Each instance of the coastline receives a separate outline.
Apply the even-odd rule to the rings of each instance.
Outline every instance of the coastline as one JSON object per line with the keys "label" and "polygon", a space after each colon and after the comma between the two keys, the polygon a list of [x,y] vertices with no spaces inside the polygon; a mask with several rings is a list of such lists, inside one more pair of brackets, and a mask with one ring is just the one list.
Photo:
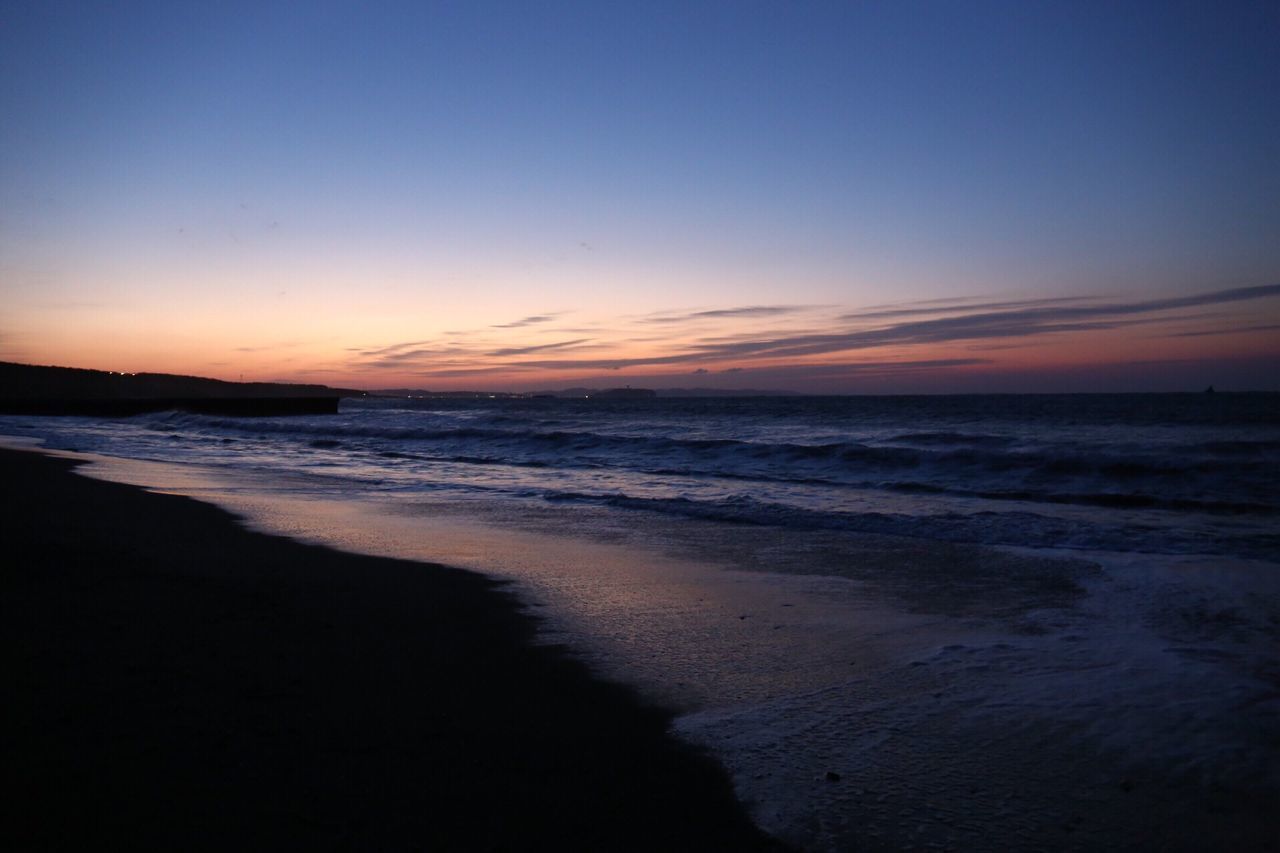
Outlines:
{"label": "coastline", "polygon": [[747,820],[721,767],[668,733],[672,713],[642,703],[630,690],[595,678],[561,649],[533,643],[536,622],[499,583],[473,573],[416,562],[352,555],[246,530],[223,510],[189,499],[76,476],[74,462],[31,452],[0,450],[7,552],[5,642],[12,656],[14,718],[6,772],[21,794],[10,800],[5,833],[14,849],[68,849],[112,839],[136,848],[225,849],[230,846],[406,849],[779,849]]}
{"label": "coastline", "polygon": [[[676,713],[670,729],[720,762],[755,825],[799,850],[1002,849],[1270,849],[1274,831],[1274,681],[1266,603],[1279,600],[1270,564],[1244,564],[1213,556],[1183,557],[1099,552],[983,551],[924,541],[719,525],[573,507],[434,500],[414,490],[402,495],[361,487],[359,480],[275,465],[226,465],[103,454],[64,439],[81,479],[123,484],[223,511],[238,528],[350,555],[366,555],[423,568],[454,566],[535,613],[536,643],[562,645],[599,677],[636,691],[642,703]],[[465,845],[454,835],[429,840],[429,846],[485,848],[486,838]],[[529,844],[574,845],[544,833]],[[14,438],[9,446],[30,447],[36,438]],[[628,844],[599,836],[607,850]]]}

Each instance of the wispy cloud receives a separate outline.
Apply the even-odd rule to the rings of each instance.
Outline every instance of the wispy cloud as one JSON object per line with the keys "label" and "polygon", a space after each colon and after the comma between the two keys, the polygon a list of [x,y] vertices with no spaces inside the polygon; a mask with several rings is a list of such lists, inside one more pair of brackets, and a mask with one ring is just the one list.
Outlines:
{"label": "wispy cloud", "polygon": [[[983,358],[925,358],[939,347],[953,344],[978,353],[1034,346],[1053,336],[1151,326],[1164,337],[1189,337],[1280,329],[1280,325],[1258,322],[1272,317],[1254,315],[1254,325],[1228,329],[1229,313],[1201,309],[1280,297],[1280,284],[1150,299],[1044,298],[1021,300],[937,300],[855,311],[824,306],[754,305],[601,319],[588,324],[576,338],[529,343],[531,333],[478,332],[474,338],[451,337],[446,341],[416,340],[362,349],[353,357],[350,368],[451,378],[519,373],[613,371],[647,367],[680,369],[686,372],[772,371],[771,376],[794,367],[808,378],[827,371],[834,376],[856,372],[942,369],[989,363]],[[487,329],[510,330],[542,325],[557,316],[549,312]],[[714,319],[714,334],[696,335],[698,323]],[[536,329],[539,337],[561,330],[553,326]],[[1168,331],[1169,323],[1179,323],[1184,331]],[[762,329],[758,319],[775,319]],[[1200,328],[1187,328],[1194,319]],[[871,360],[856,361],[860,353]]]}
{"label": "wispy cloud", "polygon": [[1161,336],[1175,338],[1190,337],[1213,336],[1229,334],[1237,334],[1264,331],[1271,331],[1280,330],[1280,324],[1266,324],[1235,328],[1224,328],[1171,333]]}
{"label": "wispy cloud", "polygon": [[639,322],[651,324],[670,324],[709,319],[772,317],[796,313],[810,309],[813,306],[789,305],[751,305],[729,308],[711,309],[685,313],[673,313],[663,312],[643,318]]}
{"label": "wispy cloud", "polygon": [[549,313],[545,314],[535,315],[525,317],[519,320],[503,324],[498,324],[491,326],[491,328],[500,329],[507,329],[520,328],[543,323],[550,322],[557,318],[561,314],[555,313]]}
{"label": "wispy cloud", "polygon": [[487,354],[493,357],[506,357],[544,351],[581,348],[590,343],[590,339],[578,339],[568,341],[519,347],[511,347],[494,350]]}
{"label": "wispy cloud", "polygon": [[477,355],[475,350],[464,347],[447,346],[449,347],[424,347],[399,350],[378,354],[371,358],[360,360],[356,365],[360,367],[379,369],[405,369],[419,363],[440,361],[455,358],[471,359]]}
{"label": "wispy cloud", "polygon": [[1015,310],[997,311],[984,310],[925,320],[914,320],[872,328],[862,327],[831,332],[752,337],[748,335],[735,340],[709,339],[694,342],[678,352],[642,356],[592,359],[551,359],[522,363],[544,369],[591,369],[614,370],[642,366],[759,359],[778,359],[835,354],[885,346],[935,345],[962,341],[1027,337],[1086,331],[1110,330],[1157,321],[1159,314],[1173,310],[1280,296],[1280,284],[1209,292],[1183,297],[1083,305],[1046,305],[1035,303]]}
{"label": "wispy cloud", "polygon": [[490,366],[453,367],[447,366],[424,368],[413,372],[414,375],[426,378],[435,378],[446,379],[476,377],[484,377],[496,375],[509,375],[514,371],[509,365]]}
{"label": "wispy cloud", "polygon": [[915,304],[911,307],[890,307],[873,310],[864,310],[842,315],[840,319],[845,321],[880,320],[902,317],[960,313],[964,312],[1017,310],[1026,308],[1075,303],[1086,301],[1088,297],[1063,297],[1029,300],[960,304],[956,304],[956,300],[930,300]]}
{"label": "wispy cloud", "polygon": [[991,360],[980,358],[948,358],[950,359],[888,360],[842,362],[825,364],[812,364],[778,365],[759,368],[729,368],[722,373],[748,373],[752,375],[765,374],[774,377],[792,375],[810,378],[840,376],[850,376],[860,374],[882,374],[933,370],[948,368],[989,364]]}
{"label": "wispy cloud", "polygon": [[400,351],[410,348],[423,346],[434,342],[430,340],[418,340],[393,344],[371,348],[359,348],[361,354],[368,357],[374,357],[393,354]]}

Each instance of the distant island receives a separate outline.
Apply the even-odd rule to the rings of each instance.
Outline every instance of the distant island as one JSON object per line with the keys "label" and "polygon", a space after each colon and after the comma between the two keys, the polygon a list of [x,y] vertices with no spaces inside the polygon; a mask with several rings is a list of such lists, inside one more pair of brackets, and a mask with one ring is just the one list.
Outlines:
{"label": "distant island", "polygon": [[428,399],[546,399],[569,398],[632,399],[650,399],[660,395],[654,389],[634,388],[628,387],[622,388],[602,389],[579,388],[567,389],[563,391],[519,392],[451,391],[431,391],[423,389],[386,389],[370,392],[369,397],[402,397]]}
{"label": "distant island", "polygon": [[798,396],[796,392],[780,390],[693,388],[661,388],[657,389],[629,388],[602,389],[589,387],[572,387],[558,390],[543,390],[527,392],[475,391],[435,391],[424,389],[398,388],[372,390],[367,393],[369,397],[396,397],[454,399],[539,399],[624,398],[639,399],[679,397],[733,397]]}
{"label": "distant island", "polygon": [[0,414],[57,415],[121,417],[156,411],[177,410],[206,414],[257,416],[336,413],[341,398],[488,399],[573,399],[644,400],[653,398],[794,396],[794,392],[773,390],[695,388],[603,388],[582,387],[524,392],[498,391],[434,391],[417,388],[363,390],[322,385],[273,382],[235,382],[195,376],[160,373],[130,373],[81,368],[0,362]]}
{"label": "distant island", "polygon": [[180,410],[201,413],[245,416],[336,413],[339,398],[365,395],[362,391],[311,384],[268,383],[239,383],[199,377],[158,373],[122,373],[98,370],[0,362],[0,414],[126,416],[155,411]]}
{"label": "distant island", "polygon": [[427,399],[522,399],[540,395],[526,393],[470,390],[462,391],[436,391],[418,388],[387,388],[367,391],[367,396],[371,398],[404,398]]}
{"label": "distant island", "polygon": [[648,399],[656,397],[657,393],[653,389],[635,388],[628,386],[624,388],[619,388],[607,389],[599,392],[593,396],[597,398],[606,399]]}

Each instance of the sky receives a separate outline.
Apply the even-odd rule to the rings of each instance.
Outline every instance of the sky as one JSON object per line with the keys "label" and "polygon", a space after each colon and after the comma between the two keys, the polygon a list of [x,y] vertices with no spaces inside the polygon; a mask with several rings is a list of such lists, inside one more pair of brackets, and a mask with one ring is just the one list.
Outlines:
{"label": "sky", "polygon": [[583,385],[778,389],[818,393],[1280,389],[1280,3],[1156,2],[531,3],[76,3],[0,1],[0,361],[378,388],[533,390]]}

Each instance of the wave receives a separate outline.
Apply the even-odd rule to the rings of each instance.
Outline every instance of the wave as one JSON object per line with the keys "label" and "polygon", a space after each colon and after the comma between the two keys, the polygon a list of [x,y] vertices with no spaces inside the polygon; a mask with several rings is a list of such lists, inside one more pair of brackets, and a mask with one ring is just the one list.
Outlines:
{"label": "wave", "polygon": [[734,455],[757,460],[827,460],[894,468],[910,468],[930,464],[942,467],[963,467],[1001,471],[1020,469],[1065,474],[1094,472],[1120,478],[1159,475],[1174,475],[1205,469],[1223,470],[1224,460],[1205,458],[1203,454],[1254,456],[1280,446],[1280,442],[1210,442],[1200,445],[1200,458],[1189,452],[1191,446],[1162,454],[1109,453],[1104,450],[1073,452],[1059,449],[1008,451],[985,449],[1009,445],[1014,440],[1005,437],[941,433],[905,434],[888,441],[918,440],[918,444],[942,447],[907,447],[847,440],[813,444],[801,442],[764,442],[733,438],[678,438],[669,436],[572,430],[505,429],[491,426],[370,426],[316,421],[244,420],[178,415],[162,419],[164,430],[183,425],[251,433],[311,436],[315,446],[333,446],[319,442],[356,438],[427,442],[473,442],[532,449],[571,450],[603,449],[660,455],[675,452],[709,457]]}
{"label": "wave", "polygon": [[1217,456],[1258,458],[1280,456],[1280,440],[1225,440],[1200,442],[1183,445],[1176,450],[1191,455],[1200,454],[1208,454]]}
{"label": "wave", "polygon": [[1269,515],[1280,514],[1280,507],[1260,502],[1181,498],[1139,493],[1104,492],[1100,493],[1075,493],[1026,491],[968,490],[915,482],[879,483],[881,488],[909,494],[932,494],[979,498],[989,500],[1059,504],[1073,504],[1123,509],[1155,509],[1229,515]]}
{"label": "wave", "polygon": [[[965,401],[925,398],[910,401],[833,399],[807,401],[702,401],[603,407],[567,401],[528,407],[438,403],[411,409],[356,405],[332,416],[254,419],[169,412],[104,423],[23,419],[15,428],[62,435],[62,445],[150,458],[312,471],[350,478],[355,489],[366,483],[422,493],[476,490],[502,498],[594,503],[737,523],[775,524],[1013,545],[1252,554],[1275,560],[1280,548],[1271,532],[1280,509],[1280,438],[1267,419],[1277,398],[1225,401],[1245,412],[1219,424],[1217,402],[1191,420],[1122,414],[1149,400],[1052,401],[1048,411],[1036,400]],[[1180,399],[1161,403],[1175,414],[1207,403]],[[1078,413],[1085,402],[1099,410],[1085,418]],[[1009,416],[1020,405],[1026,418]]]}
{"label": "wave", "polygon": [[414,413],[391,422],[360,423],[352,419],[243,419],[171,414],[152,419],[152,429],[276,436],[293,439],[312,449],[337,449],[435,461],[574,470],[603,468],[667,476],[748,480],[951,495],[978,499],[1236,514],[1276,513],[1280,504],[1274,484],[1280,471],[1267,457],[1280,441],[1209,441],[1161,452],[1138,453],[1126,446],[1078,448],[1061,442],[1040,448],[1012,447],[1013,438],[952,431],[901,433],[881,445],[848,439],[817,443],[754,440],[736,437],[684,437],[667,434],[583,429],[540,429],[508,416],[449,421]]}
{"label": "wave", "polygon": [[812,510],[739,496],[718,500],[695,500],[683,497],[649,498],[618,494],[594,494],[572,491],[547,491],[542,499],[557,503],[587,503],[727,523],[778,526],[794,529],[831,530],[969,543],[1062,549],[1107,550],[1186,554],[1209,553],[1273,560],[1280,551],[1280,534],[1264,534],[1245,537],[1207,537],[1188,531],[1153,530],[1137,525],[1109,525],[1072,521],[1030,512],[988,512],[923,515],[883,512],[846,513]]}
{"label": "wave", "polygon": [[1017,439],[1008,436],[951,432],[918,432],[893,436],[889,441],[918,445],[932,446],[937,445],[963,445],[997,447],[1010,445],[1016,443]]}

